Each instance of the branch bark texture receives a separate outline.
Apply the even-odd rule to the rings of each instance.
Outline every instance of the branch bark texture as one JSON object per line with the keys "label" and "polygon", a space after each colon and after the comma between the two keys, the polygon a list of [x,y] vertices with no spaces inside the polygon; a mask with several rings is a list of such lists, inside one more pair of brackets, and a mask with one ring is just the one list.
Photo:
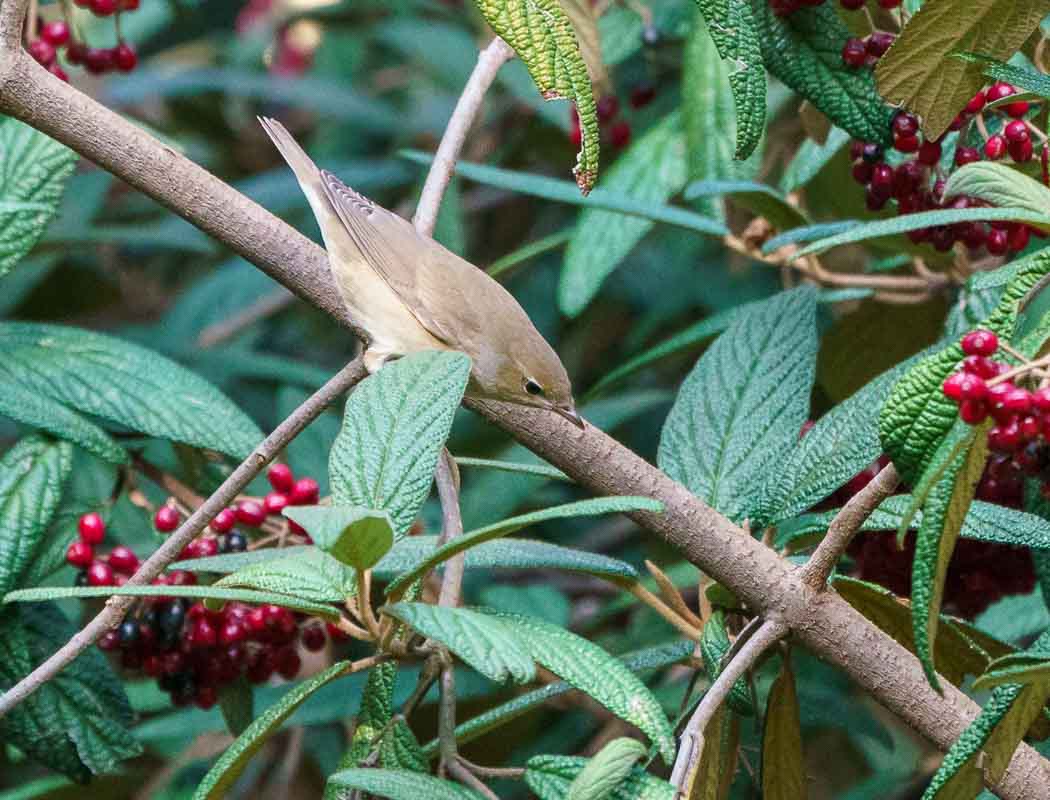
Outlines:
{"label": "branch bark texture", "polygon": [[[552,413],[472,400],[468,405],[593,492],[604,494],[644,494],[664,502],[662,514],[639,513],[632,515],[641,525],[668,541],[702,570],[733,590],[755,613],[786,626],[800,643],[846,672],[859,685],[944,751],[977,715],[979,706],[946,682],[943,697],[928,685],[914,655],[876,628],[833,592],[814,592],[800,577],[801,572],[637,455],[591,425],[581,430]],[[347,328],[353,329],[330,277],[325,252],[264,209],[143,131],[47,73],[23,52],[0,58],[0,111],[27,122],[110,171],[225,244],[311,304],[323,310]],[[1050,800],[1050,764],[1027,745],[1021,745],[994,791],[1007,800]]]}

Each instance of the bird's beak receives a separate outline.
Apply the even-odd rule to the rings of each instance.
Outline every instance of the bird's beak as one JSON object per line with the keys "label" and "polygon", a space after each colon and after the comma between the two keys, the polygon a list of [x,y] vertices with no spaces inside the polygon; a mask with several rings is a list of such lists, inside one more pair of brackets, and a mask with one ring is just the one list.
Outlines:
{"label": "bird's beak", "polygon": [[551,409],[556,413],[572,423],[583,430],[586,424],[573,405],[563,406],[552,405]]}

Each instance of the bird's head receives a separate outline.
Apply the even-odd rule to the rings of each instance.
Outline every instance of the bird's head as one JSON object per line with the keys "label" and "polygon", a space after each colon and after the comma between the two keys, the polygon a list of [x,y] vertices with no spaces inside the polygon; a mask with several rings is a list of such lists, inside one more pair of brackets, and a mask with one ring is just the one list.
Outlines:
{"label": "bird's head", "polygon": [[485,374],[485,365],[475,362],[475,371],[483,373],[475,376],[482,394],[506,402],[550,410],[565,418],[580,428],[584,428],[584,422],[577,412],[568,375],[558,356],[542,337],[538,335],[523,338],[512,348],[495,359],[491,373]]}

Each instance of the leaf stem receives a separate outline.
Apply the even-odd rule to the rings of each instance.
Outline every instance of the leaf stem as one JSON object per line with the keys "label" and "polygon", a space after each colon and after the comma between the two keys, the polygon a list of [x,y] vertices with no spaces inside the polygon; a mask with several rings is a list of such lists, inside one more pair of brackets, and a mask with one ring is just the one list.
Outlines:
{"label": "leaf stem", "polygon": [[674,627],[687,637],[693,640],[699,639],[700,633],[700,628],[694,625],[657,596],[647,589],[638,581],[633,581],[629,587],[630,593],[653,610]]}

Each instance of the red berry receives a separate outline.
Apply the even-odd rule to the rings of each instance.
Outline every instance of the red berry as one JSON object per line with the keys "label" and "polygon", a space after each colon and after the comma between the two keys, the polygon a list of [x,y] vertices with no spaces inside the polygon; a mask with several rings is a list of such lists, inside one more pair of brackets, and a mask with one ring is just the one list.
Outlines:
{"label": "red berry", "polygon": [[238,620],[229,620],[222,625],[219,635],[219,641],[224,645],[229,645],[246,639],[248,635],[248,631],[244,623]]}
{"label": "red berry", "polygon": [[884,194],[888,195],[892,192],[894,173],[894,169],[887,164],[883,163],[874,166],[870,183],[872,190],[877,194]]}
{"label": "red berry", "polygon": [[967,355],[984,356],[992,356],[998,349],[999,345],[998,338],[994,332],[983,329],[977,329],[966,334],[962,339],[960,343],[964,353]]}
{"label": "red berry", "polygon": [[1016,420],[1012,420],[1004,425],[998,425],[990,429],[988,435],[988,444],[990,448],[998,452],[1011,453],[1017,449],[1022,443],[1019,426]]}
{"label": "red berry", "polygon": [[990,254],[995,255],[1005,255],[1008,251],[1008,235],[1005,230],[992,228],[989,233],[986,242],[986,246]]}
{"label": "red berry", "polygon": [[1011,252],[1019,252],[1028,246],[1030,235],[1030,230],[1027,225],[1019,223],[1011,227],[1008,233],[1008,247]]}
{"label": "red berry", "polygon": [[44,39],[36,39],[28,45],[27,51],[41,65],[47,67],[53,63],[56,55],[54,46]]}
{"label": "red berry", "polygon": [[78,528],[79,538],[84,542],[91,545],[95,545],[101,543],[105,537],[106,527],[102,517],[97,513],[91,512],[80,516],[78,523]]}
{"label": "red berry", "polygon": [[96,560],[87,568],[87,581],[90,586],[110,586],[115,583],[113,569],[107,564],[101,561]]}
{"label": "red berry", "polygon": [[960,403],[959,410],[959,415],[962,420],[968,424],[975,425],[984,421],[988,417],[989,411],[986,401],[980,400],[965,400]]}
{"label": "red berry", "polygon": [[91,9],[93,13],[99,16],[110,16],[118,10],[118,5],[117,0],[91,0]]}
{"label": "red berry", "polygon": [[865,48],[868,55],[873,57],[878,58],[885,54],[895,41],[895,35],[885,32],[875,32],[870,35],[865,42]]}
{"label": "red berry", "polygon": [[236,508],[236,517],[239,522],[248,526],[257,527],[265,521],[267,514],[263,505],[256,501],[252,500],[246,500],[238,504]]}
{"label": "red berry", "polygon": [[1030,140],[1015,142],[1008,143],[1008,150],[1011,157],[1015,162],[1023,163],[1031,159],[1033,155],[1033,146]]}
{"label": "red berry", "polygon": [[205,617],[199,617],[191,621],[185,635],[186,642],[193,647],[212,647],[218,642],[218,634],[213,624]]}
{"label": "red berry", "polygon": [[967,374],[963,372],[955,372],[946,379],[942,385],[942,392],[947,398],[956,402],[960,402],[963,398],[963,385],[967,378]]}
{"label": "red berry", "polygon": [[281,649],[275,654],[276,669],[279,674],[286,679],[291,680],[297,675],[301,667],[301,658],[293,647],[288,646]]}
{"label": "red berry", "polygon": [[928,166],[934,166],[939,162],[942,150],[941,145],[937,142],[925,141],[920,147],[918,153],[918,160],[922,163]]}
{"label": "red berry", "polygon": [[92,74],[98,75],[107,72],[113,68],[112,53],[108,48],[88,48],[84,54],[83,59],[84,64],[87,70]]}
{"label": "red berry", "polygon": [[181,520],[181,515],[177,508],[171,505],[164,505],[157,509],[154,516],[154,526],[157,531],[168,533],[177,529]]}
{"label": "red berry", "polygon": [[976,355],[972,355],[964,358],[963,365],[963,369],[967,372],[977,376],[986,380],[996,377],[1000,372],[998,364],[987,357]]}
{"label": "red berry", "polygon": [[264,508],[267,514],[275,515],[279,515],[285,507],[289,506],[289,499],[287,495],[277,492],[270,492],[265,497],[263,503]]}
{"label": "red berry", "polygon": [[904,136],[898,135],[894,135],[894,148],[900,152],[905,153],[910,153],[917,152],[921,145],[919,138],[914,135],[908,135]]}
{"label": "red berry", "polygon": [[1003,130],[1003,136],[1007,142],[1018,142],[1030,140],[1030,135],[1026,123],[1021,120],[1014,120],[1006,125]]}
{"label": "red berry", "polygon": [[901,5],[902,0],[878,0],[879,6],[885,9],[892,9],[896,8]]}
{"label": "red berry", "polygon": [[212,686],[201,686],[196,689],[194,701],[195,705],[200,708],[206,710],[212,708],[216,703],[218,698],[216,688]]}
{"label": "red berry", "polygon": [[1017,119],[1025,116],[1030,111],[1030,104],[1026,101],[1020,100],[1008,104],[1003,107],[1004,112],[1009,116]]}
{"label": "red berry", "polygon": [[198,557],[209,557],[217,555],[220,550],[218,540],[215,536],[203,536],[195,540],[197,553]]}
{"label": "red berry", "polygon": [[197,585],[197,578],[195,574],[186,570],[173,570],[167,577],[167,581],[168,585],[179,586]]}
{"label": "red berry", "polygon": [[137,10],[140,6],[140,0],[120,0],[120,9],[124,11],[132,11]]}
{"label": "red berry", "polygon": [[62,20],[57,20],[46,23],[40,30],[40,37],[55,47],[60,47],[64,45],[69,41],[70,35],[70,30],[68,24]]}
{"label": "red berry", "polygon": [[864,7],[866,0],[840,0],[840,5],[847,10],[858,10]]}
{"label": "red berry", "polygon": [[289,505],[302,505],[313,504],[317,502],[319,498],[319,487],[317,481],[312,478],[306,477],[296,481],[289,495]]}
{"label": "red berry", "polygon": [[293,473],[290,467],[286,464],[280,463],[275,463],[269,469],[267,475],[270,484],[275,491],[287,494],[292,491],[295,482]]}
{"label": "red berry", "polygon": [[993,103],[1016,93],[1016,88],[1007,83],[1001,82],[996,82],[986,92],[986,99],[988,103]]}
{"label": "red berry", "polygon": [[135,553],[128,547],[121,545],[114,548],[110,553],[108,557],[108,562],[111,567],[118,572],[129,574],[133,573],[137,569],[139,564],[139,560]]}
{"label": "red berry", "polygon": [[596,110],[599,121],[603,123],[610,121],[615,117],[619,110],[619,103],[618,98],[614,95],[605,95],[598,99],[596,103]]}
{"label": "red berry", "polygon": [[1035,416],[1024,416],[1020,421],[1020,429],[1023,440],[1030,441],[1034,439],[1039,435],[1040,429],[1040,422]]}
{"label": "red berry", "polygon": [[1032,396],[1033,405],[1037,410],[1045,413],[1050,412],[1050,387],[1042,387],[1034,392]]}
{"label": "red berry", "polygon": [[981,160],[980,153],[976,148],[968,147],[960,147],[956,149],[955,158],[955,165],[961,166]]}
{"label": "red berry", "polygon": [[236,515],[233,509],[224,508],[214,517],[209,526],[215,533],[220,534],[226,533],[233,529],[236,523]]}
{"label": "red berry", "polygon": [[330,622],[325,622],[325,629],[329,637],[334,641],[344,641],[350,638],[348,634],[336,625]]}
{"label": "red berry", "polygon": [[55,61],[48,69],[49,72],[64,83],[69,81],[69,76],[61,66]]}
{"label": "red berry", "polygon": [[656,97],[656,88],[654,84],[648,83],[644,83],[636,86],[631,90],[630,99],[630,105],[634,108],[641,108],[649,104]]}
{"label": "red berry", "polygon": [[1032,404],[1032,398],[1030,393],[1026,390],[1020,387],[1015,387],[1001,399],[1001,404],[1002,410],[1012,416],[1016,416],[1026,414],[1031,410]]}
{"label": "red berry", "polygon": [[625,121],[620,121],[611,126],[610,131],[610,140],[614,147],[621,148],[625,147],[630,142],[631,136],[631,126]]}
{"label": "red berry", "polygon": [[965,112],[971,114],[976,114],[983,110],[986,103],[986,94],[983,90],[976,93],[966,105]]}
{"label": "red berry", "polygon": [[960,387],[961,397],[965,400],[984,400],[987,395],[988,388],[984,380],[974,375],[964,372]]}
{"label": "red berry", "polygon": [[305,649],[311,652],[317,652],[323,649],[327,640],[324,627],[319,624],[311,624],[304,627],[301,631],[300,638]]}
{"label": "red berry", "polygon": [[246,673],[249,680],[254,683],[262,683],[268,680],[274,671],[274,663],[273,652],[267,648],[253,651],[249,656],[248,665]]}
{"label": "red berry", "polygon": [[996,134],[992,136],[986,141],[983,149],[986,158],[990,160],[999,160],[1005,155],[1007,147],[1007,143],[1004,136]]}
{"label": "red berry", "polygon": [[871,180],[873,172],[873,166],[867,162],[861,161],[852,166],[851,171],[852,176],[858,183],[865,185]]}
{"label": "red berry", "polygon": [[858,68],[864,65],[868,54],[865,42],[858,38],[848,38],[844,44],[841,55],[844,63],[848,66],[854,68]]}
{"label": "red berry", "polygon": [[916,134],[919,129],[918,119],[914,115],[903,111],[896,114],[893,119],[891,126],[894,133],[904,136],[908,136]]}
{"label": "red berry", "polygon": [[107,652],[117,649],[120,644],[120,637],[117,629],[107,631],[98,641],[98,648]]}
{"label": "red berry", "polygon": [[125,73],[130,72],[137,66],[138,60],[137,53],[133,46],[124,42],[122,42],[113,49],[113,60],[118,70]]}
{"label": "red berry", "polygon": [[69,63],[76,65],[84,63],[88,48],[84,43],[75,40],[71,40],[66,51],[66,57]]}
{"label": "red berry", "polygon": [[582,130],[578,122],[573,124],[573,126],[570,131],[569,141],[572,146],[576,148],[580,147],[582,143]]}
{"label": "red berry", "polygon": [[82,569],[89,566],[94,561],[94,551],[91,545],[79,539],[71,542],[66,552],[66,562],[73,566]]}

